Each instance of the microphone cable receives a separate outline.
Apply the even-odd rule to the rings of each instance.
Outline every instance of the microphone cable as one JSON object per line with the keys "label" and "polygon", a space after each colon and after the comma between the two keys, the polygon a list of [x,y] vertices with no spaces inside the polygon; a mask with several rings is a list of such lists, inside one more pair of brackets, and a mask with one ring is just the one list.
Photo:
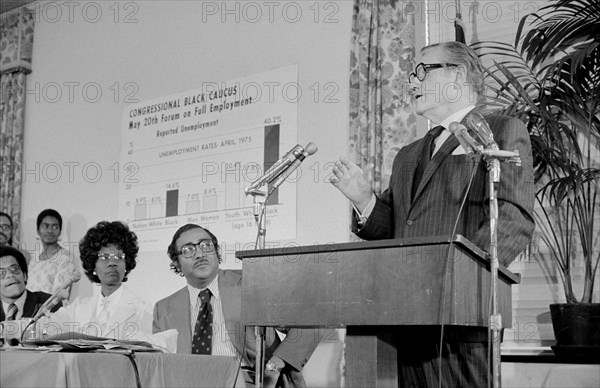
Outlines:
{"label": "microphone cable", "polygon": [[100,353],[113,354],[117,355],[119,354],[125,356],[130,362],[133,368],[135,376],[136,384],[136,388],[142,388],[138,365],[135,359],[135,350],[131,349],[96,349],[91,351],[91,353]]}
{"label": "microphone cable", "polygon": [[439,310],[440,318],[440,332],[438,358],[438,388],[442,388],[442,358],[444,339],[444,326],[445,302],[446,298],[447,276],[449,261],[450,250],[454,243],[455,236],[458,225],[458,223],[472,185],[475,173],[476,173],[482,159],[481,155],[474,155],[472,158],[474,164],[469,181],[467,186],[452,230],[450,242],[447,246],[445,255],[446,259],[444,265],[442,273],[442,290],[441,301]]}
{"label": "microphone cable", "polygon": [[135,350],[131,350],[123,353],[122,354],[128,358],[133,367],[135,375],[136,383],[136,387],[138,388],[142,388],[141,381],[137,364],[135,360]]}
{"label": "microphone cable", "polygon": [[35,323],[33,319],[31,319],[25,327],[21,333],[20,339],[20,343],[23,343],[24,336],[27,331],[32,324]]}

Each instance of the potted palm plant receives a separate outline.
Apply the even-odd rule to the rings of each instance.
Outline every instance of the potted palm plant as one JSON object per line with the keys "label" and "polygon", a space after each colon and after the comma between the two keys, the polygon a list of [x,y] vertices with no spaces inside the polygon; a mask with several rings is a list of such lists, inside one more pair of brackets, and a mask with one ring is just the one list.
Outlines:
{"label": "potted palm plant", "polygon": [[[514,45],[497,42],[479,42],[473,45],[485,63],[491,63],[487,70],[491,108],[519,117],[528,124],[534,159],[537,209],[535,214],[538,234],[542,244],[548,248],[548,254],[542,255],[542,264],[558,273],[564,287],[566,303],[549,305],[557,344],[553,348],[558,356],[565,354],[586,357],[600,357],[600,304],[593,300],[594,286],[598,287],[597,274],[600,258],[600,172],[599,168],[600,120],[600,14],[600,3],[595,0],[556,0],[543,7],[537,13],[524,16],[519,23]],[[583,269],[583,286],[575,287],[576,269]]]}

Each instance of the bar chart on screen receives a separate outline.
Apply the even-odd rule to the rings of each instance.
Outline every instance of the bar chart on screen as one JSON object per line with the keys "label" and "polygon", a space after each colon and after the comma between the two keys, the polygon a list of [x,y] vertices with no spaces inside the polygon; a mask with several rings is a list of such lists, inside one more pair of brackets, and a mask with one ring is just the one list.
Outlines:
{"label": "bar chart on screen", "polygon": [[[166,236],[172,235],[176,229],[188,223],[194,223],[207,227],[217,235],[222,242],[248,244],[255,241],[256,229],[253,207],[253,197],[245,195],[245,189],[279,159],[280,155],[296,144],[296,104],[285,100],[289,97],[266,96],[254,87],[275,80],[282,84],[297,81],[297,67],[288,67],[266,73],[213,85],[213,90],[193,90],[130,106],[125,109],[123,120],[121,163],[128,168],[128,173],[119,183],[119,215],[139,237],[141,250],[164,250]],[[284,184],[269,197],[267,209],[267,227],[272,241],[296,238],[296,184]],[[293,182],[303,178],[299,171],[288,180]]]}

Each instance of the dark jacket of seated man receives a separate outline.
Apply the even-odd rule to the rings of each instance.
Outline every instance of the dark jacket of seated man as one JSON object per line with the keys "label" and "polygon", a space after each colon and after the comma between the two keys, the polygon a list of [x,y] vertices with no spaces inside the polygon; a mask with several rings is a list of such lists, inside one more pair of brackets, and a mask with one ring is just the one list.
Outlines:
{"label": "dark jacket of seated man", "polygon": [[[25,297],[24,302],[23,312],[20,318],[33,318],[38,312],[41,307],[52,295],[47,293],[41,292],[33,292],[26,290],[24,292]],[[0,311],[0,321],[6,320],[5,304],[2,302],[2,308]],[[62,302],[58,302],[49,312],[54,312],[62,307]]]}
{"label": "dark jacket of seated man", "polygon": [[[34,317],[41,307],[52,295],[42,292],[32,292],[27,290],[26,286],[28,274],[28,268],[26,259],[21,251],[11,246],[2,246],[0,249],[0,297],[2,301],[0,312],[0,321]],[[50,310],[53,312],[57,310],[63,305],[60,302]],[[11,305],[17,307],[11,309]]]}
{"label": "dark jacket of seated man", "polygon": [[[154,309],[153,332],[158,332],[170,329],[177,329],[179,333],[177,345],[177,353],[196,353],[192,348],[193,337],[192,326],[196,320],[194,305],[197,298],[197,290],[208,289],[212,292],[210,302],[213,311],[213,334],[211,354],[242,357],[242,365],[254,371],[256,354],[254,329],[250,326],[246,331],[241,321],[242,276],[236,271],[218,269],[220,260],[217,238],[209,231],[195,224],[189,224],[180,228],[175,234],[168,250],[171,261],[171,269],[185,276],[188,283],[186,287],[157,302]],[[323,336],[323,330],[301,329],[288,329],[285,338],[282,342],[273,328],[266,328],[266,349],[265,360],[268,360],[265,372],[265,386],[268,380],[280,386],[303,387],[305,383],[301,371]],[[245,377],[248,382],[250,376],[246,374]]]}

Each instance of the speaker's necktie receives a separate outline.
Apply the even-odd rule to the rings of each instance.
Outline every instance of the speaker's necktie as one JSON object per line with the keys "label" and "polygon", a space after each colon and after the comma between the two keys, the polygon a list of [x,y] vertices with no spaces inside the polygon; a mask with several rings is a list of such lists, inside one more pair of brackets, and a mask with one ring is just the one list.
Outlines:
{"label": "speaker's necktie", "polygon": [[18,309],[18,308],[15,303],[11,303],[8,308],[8,311],[6,316],[6,320],[15,320],[17,315]]}
{"label": "speaker's necktie", "polygon": [[201,306],[197,319],[192,340],[192,354],[203,354],[210,355],[212,351],[212,328],[213,316],[212,307],[210,303],[210,298],[212,294],[208,288],[199,293],[199,295]]}
{"label": "speaker's necktie", "polygon": [[414,199],[416,192],[421,180],[427,165],[429,162],[434,149],[435,149],[435,140],[440,134],[444,130],[444,126],[436,126],[427,133],[424,138],[422,151],[418,161],[414,176],[411,194],[411,198]]}

